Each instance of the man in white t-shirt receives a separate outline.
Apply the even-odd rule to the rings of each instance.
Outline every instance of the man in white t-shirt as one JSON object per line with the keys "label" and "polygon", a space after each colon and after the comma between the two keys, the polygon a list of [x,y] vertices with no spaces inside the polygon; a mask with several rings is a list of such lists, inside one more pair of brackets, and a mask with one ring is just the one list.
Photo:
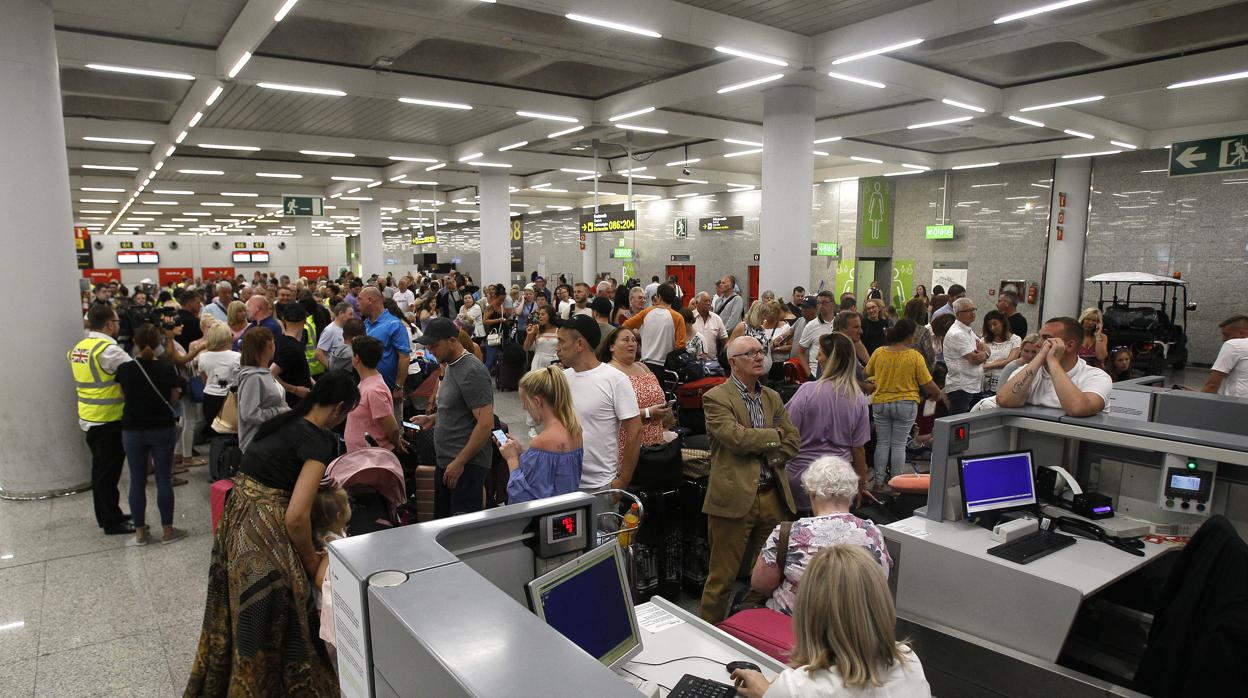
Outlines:
{"label": "man in white t-shirt", "polygon": [[[614,367],[600,362],[594,354],[601,339],[598,324],[590,316],[574,315],[557,330],[556,353],[565,370],[572,397],[573,406],[583,431],[584,450],[580,491],[592,492],[608,488],[621,489],[627,487],[637,464],[641,429],[640,411],[635,392],[628,377]],[[621,462],[618,440],[622,425],[625,440]]]}
{"label": "man in white t-shirt", "polygon": [[983,382],[983,366],[989,355],[987,347],[970,326],[975,320],[977,308],[974,301],[968,298],[960,298],[953,303],[953,310],[956,320],[947,333],[943,341],[943,352],[948,371],[944,387],[950,403],[949,414],[961,414],[969,411],[979,399]]}
{"label": "man in white t-shirt", "polygon": [[1248,316],[1240,315],[1232,317],[1219,324],[1224,342],[1213,365],[1209,376],[1201,391],[1226,396],[1248,398]]}
{"label": "man in white t-shirt", "polygon": [[410,289],[407,277],[401,277],[398,282],[398,290],[393,294],[392,298],[398,306],[401,311],[407,313],[409,306],[415,302],[415,294]]}
{"label": "man in white t-shirt", "polygon": [[341,301],[333,307],[334,320],[323,329],[317,343],[316,354],[316,360],[326,367],[331,366],[331,358],[344,342],[343,331],[344,324],[355,317],[354,311],[348,302]]}
{"label": "man in white t-shirt", "polygon": [[652,281],[644,287],[644,291],[647,305],[651,303],[657,291],[660,281],[657,275],[652,277]]}
{"label": "man in white t-shirt", "polygon": [[[1090,366],[1076,354],[1083,337],[1083,330],[1077,319],[1058,316],[1047,321],[1040,329],[1042,344],[1035,357],[1027,364],[1016,370],[998,390],[996,400],[998,407],[1018,407],[1030,405],[1063,409],[1068,416],[1083,417],[1095,415],[1105,409],[1112,386],[1112,380],[1104,370]],[[946,357],[948,357],[948,341],[946,337]]]}
{"label": "man in white t-shirt", "polygon": [[717,357],[721,343],[727,341],[729,334],[721,318],[712,311],[712,300],[710,294],[704,291],[697,294],[694,301],[694,314],[693,331],[701,337],[704,354],[700,359],[713,359]]}
{"label": "man in white t-shirt", "polygon": [[830,291],[825,290],[819,292],[816,298],[816,317],[805,324],[803,331],[798,340],[797,356],[807,362],[812,377],[817,377],[819,373],[818,356],[819,351],[818,342],[821,337],[834,331],[833,323],[837,313],[837,307],[834,294]]}

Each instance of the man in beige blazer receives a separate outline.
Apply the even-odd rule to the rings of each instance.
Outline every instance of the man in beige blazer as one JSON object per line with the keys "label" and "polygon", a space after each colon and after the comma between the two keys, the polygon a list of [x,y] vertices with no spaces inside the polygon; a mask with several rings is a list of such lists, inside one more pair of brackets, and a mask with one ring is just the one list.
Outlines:
{"label": "man in beige blazer", "polygon": [[779,393],[758,383],[764,372],[764,349],[754,337],[742,336],[730,342],[727,351],[733,377],[702,396],[711,454],[711,465],[708,488],[702,511],[708,515],[710,554],[708,575],[698,614],[708,622],[717,623],[725,618],[731,588],[748,550],[757,554],[771,531],[781,522],[792,518],[796,510],[784,468],[786,461],[797,453],[800,443],[799,431],[791,422]]}

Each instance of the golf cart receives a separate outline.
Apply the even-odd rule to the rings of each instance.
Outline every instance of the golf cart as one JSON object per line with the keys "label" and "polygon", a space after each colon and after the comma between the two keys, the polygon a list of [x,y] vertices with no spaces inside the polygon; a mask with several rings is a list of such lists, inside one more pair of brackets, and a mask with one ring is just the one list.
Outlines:
{"label": "golf cart", "polygon": [[[1196,310],[1196,304],[1187,302],[1186,282],[1180,279],[1141,272],[1116,272],[1096,275],[1085,280],[1097,284],[1099,291],[1098,307],[1103,317],[1103,329],[1111,348],[1122,346],[1131,348],[1134,366],[1145,372],[1156,372],[1165,367],[1184,368],[1188,355],[1186,334],[1187,312]],[[1182,311],[1182,322],[1177,314]],[[1107,289],[1111,296],[1106,298]]]}

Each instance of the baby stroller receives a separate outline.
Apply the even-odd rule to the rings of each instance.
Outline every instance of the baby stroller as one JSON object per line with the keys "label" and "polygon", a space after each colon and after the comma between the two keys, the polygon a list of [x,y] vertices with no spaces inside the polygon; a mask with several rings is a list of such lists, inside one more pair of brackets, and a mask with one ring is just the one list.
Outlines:
{"label": "baby stroller", "polygon": [[398,508],[406,501],[404,475],[398,459],[391,451],[377,446],[351,451],[335,459],[327,468],[325,478],[330,483],[346,490],[351,500],[352,513],[349,529],[350,535],[359,535],[407,524]]}

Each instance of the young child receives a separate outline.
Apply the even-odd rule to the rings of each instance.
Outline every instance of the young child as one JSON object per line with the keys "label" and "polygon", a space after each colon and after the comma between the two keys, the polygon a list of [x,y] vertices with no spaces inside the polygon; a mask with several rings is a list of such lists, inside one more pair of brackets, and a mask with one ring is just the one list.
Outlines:
{"label": "young child", "polygon": [[[347,493],[342,488],[334,486],[322,486],[318,491],[311,510],[311,522],[313,529],[314,544],[318,550],[324,549],[329,542],[346,536],[345,531],[351,516],[351,509]],[[331,657],[335,657],[335,637],[332,604],[332,597],[326,559],[314,580],[321,593],[318,602],[320,610],[320,638],[325,641]]]}

